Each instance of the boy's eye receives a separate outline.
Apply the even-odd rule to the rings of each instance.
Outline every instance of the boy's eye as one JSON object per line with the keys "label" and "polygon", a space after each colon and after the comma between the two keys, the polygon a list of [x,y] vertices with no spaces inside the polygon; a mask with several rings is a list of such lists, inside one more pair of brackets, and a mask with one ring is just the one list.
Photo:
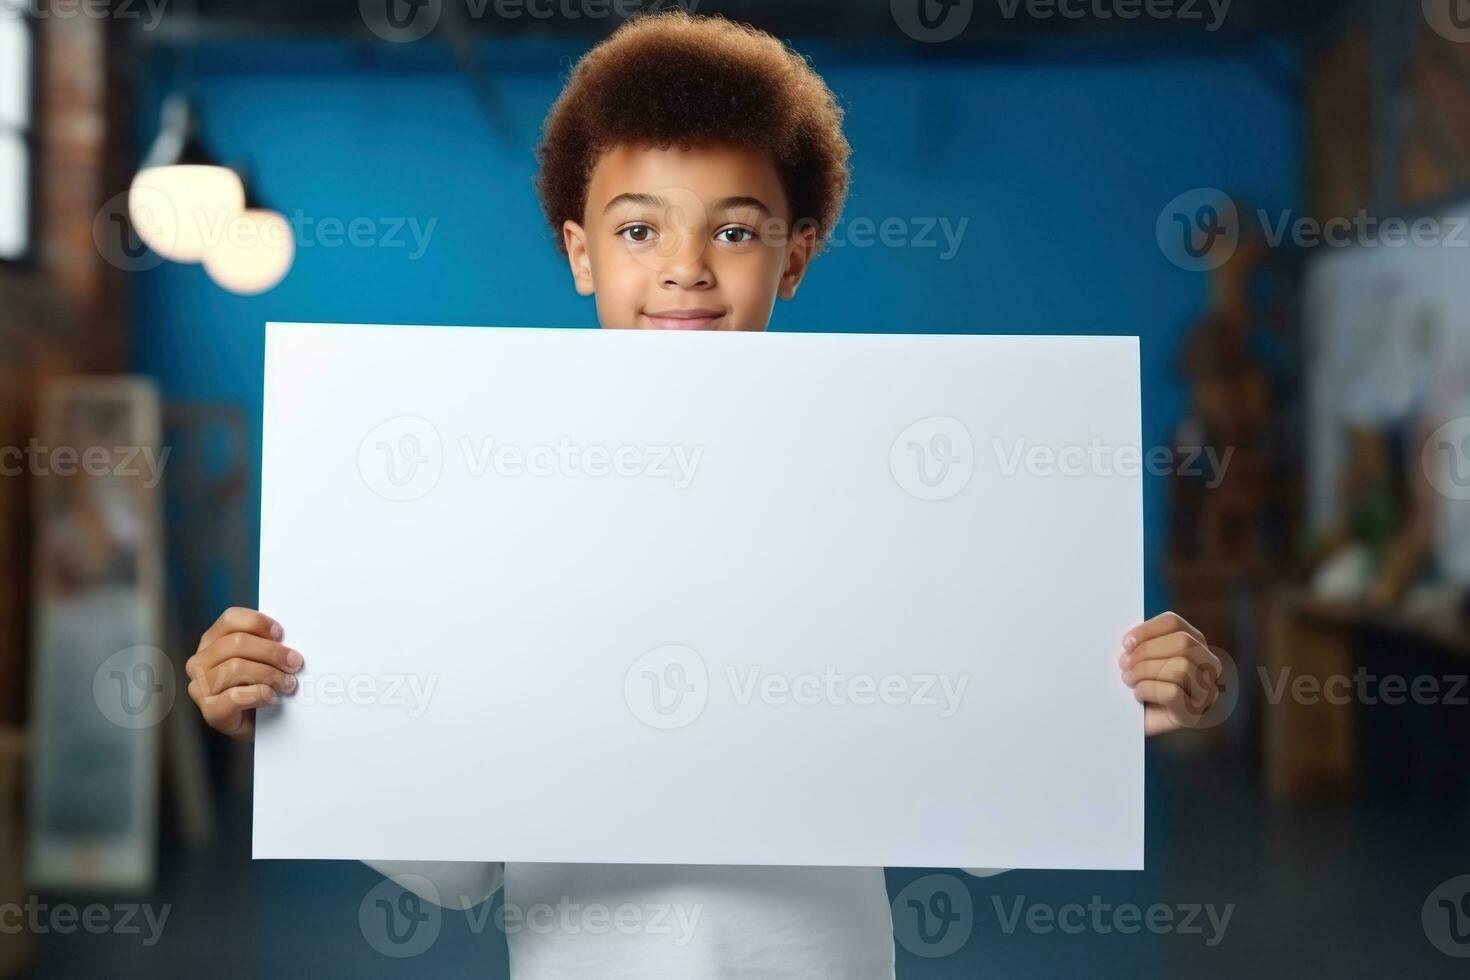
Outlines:
{"label": "boy's eye", "polygon": [[716,234],[716,239],[725,244],[743,244],[754,239],[756,234],[750,229],[736,226],[720,229]]}
{"label": "boy's eye", "polygon": [[619,230],[616,234],[628,241],[640,244],[648,243],[656,239],[656,233],[651,226],[644,224],[633,224]]}

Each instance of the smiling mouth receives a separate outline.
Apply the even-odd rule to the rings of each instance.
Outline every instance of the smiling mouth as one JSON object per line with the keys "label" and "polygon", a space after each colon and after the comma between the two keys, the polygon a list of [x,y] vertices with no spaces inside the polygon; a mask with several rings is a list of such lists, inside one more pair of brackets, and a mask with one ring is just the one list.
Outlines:
{"label": "smiling mouth", "polygon": [[653,329],[690,330],[711,329],[724,315],[724,311],[708,309],[688,309],[686,310],[669,310],[641,313],[639,317],[641,327]]}

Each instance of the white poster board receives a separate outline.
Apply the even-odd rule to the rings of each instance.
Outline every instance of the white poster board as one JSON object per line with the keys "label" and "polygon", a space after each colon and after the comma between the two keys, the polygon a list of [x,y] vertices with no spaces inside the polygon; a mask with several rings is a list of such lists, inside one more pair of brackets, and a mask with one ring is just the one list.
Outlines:
{"label": "white poster board", "polygon": [[266,347],[260,602],[306,659],[298,692],[257,716],[254,851],[256,858],[1132,869],[1143,862],[1143,712],[1119,676],[1120,636],[1143,617],[1139,361],[1137,339],[714,333],[270,324]]}

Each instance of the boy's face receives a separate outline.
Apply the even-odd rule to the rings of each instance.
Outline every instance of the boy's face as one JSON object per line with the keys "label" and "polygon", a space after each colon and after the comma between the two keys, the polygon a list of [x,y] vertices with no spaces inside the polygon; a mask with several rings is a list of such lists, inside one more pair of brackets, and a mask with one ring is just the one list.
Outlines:
{"label": "boy's face", "polygon": [[599,321],[604,328],[742,330],[765,330],[777,296],[792,299],[815,249],[815,233],[810,229],[792,230],[788,203],[770,155],[727,146],[652,148],[619,146],[602,155],[590,178],[583,224],[567,220],[562,233],[578,293],[595,296]]}

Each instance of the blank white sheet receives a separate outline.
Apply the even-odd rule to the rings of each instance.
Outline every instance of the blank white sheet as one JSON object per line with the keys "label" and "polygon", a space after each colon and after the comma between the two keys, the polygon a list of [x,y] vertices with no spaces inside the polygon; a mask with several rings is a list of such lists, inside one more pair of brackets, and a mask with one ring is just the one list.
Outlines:
{"label": "blank white sheet", "polygon": [[1139,361],[1137,338],[674,332],[269,324],[266,347],[259,603],[306,658],[299,691],[259,713],[255,753],[255,858],[1126,869],[1143,867],[1143,712],[1119,677],[1120,636],[1143,616]]}

